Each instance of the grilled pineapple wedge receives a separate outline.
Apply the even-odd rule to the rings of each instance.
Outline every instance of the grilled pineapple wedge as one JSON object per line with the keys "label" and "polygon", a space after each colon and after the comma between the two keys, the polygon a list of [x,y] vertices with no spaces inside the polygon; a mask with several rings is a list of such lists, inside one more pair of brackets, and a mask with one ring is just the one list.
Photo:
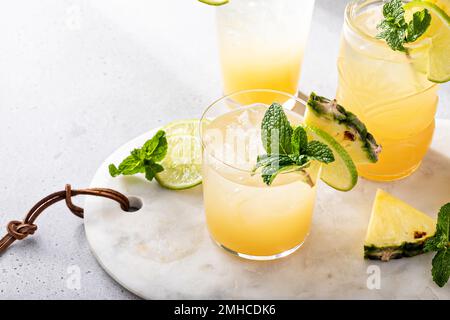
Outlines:
{"label": "grilled pineapple wedge", "polygon": [[426,240],[435,234],[436,224],[435,220],[404,202],[394,197],[381,189],[378,189],[373,207],[364,245],[364,257],[367,259],[376,259],[384,261],[406,257],[411,257],[423,253],[423,247]]}

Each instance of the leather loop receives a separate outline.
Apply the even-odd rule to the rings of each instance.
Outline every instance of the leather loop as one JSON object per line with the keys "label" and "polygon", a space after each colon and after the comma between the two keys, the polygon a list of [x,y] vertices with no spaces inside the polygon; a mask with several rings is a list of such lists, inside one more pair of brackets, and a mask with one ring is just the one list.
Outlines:
{"label": "leather loop", "polygon": [[84,218],[84,209],[72,204],[72,197],[79,195],[87,195],[103,197],[118,202],[124,211],[129,211],[130,207],[129,199],[126,196],[119,192],[111,189],[101,188],[96,188],[72,190],[71,186],[67,184],[64,191],[55,192],[44,198],[34,205],[28,213],[23,221],[19,221],[15,220],[8,223],[7,228],[7,233],[4,237],[0,239],[0,254],[4,252],[14,241],[24,239],[28,236],[33,234],[37,230],[37,226],[34,222],[44,210],[55,203],[64,200],[67,206],[72,213],[80,218]]}

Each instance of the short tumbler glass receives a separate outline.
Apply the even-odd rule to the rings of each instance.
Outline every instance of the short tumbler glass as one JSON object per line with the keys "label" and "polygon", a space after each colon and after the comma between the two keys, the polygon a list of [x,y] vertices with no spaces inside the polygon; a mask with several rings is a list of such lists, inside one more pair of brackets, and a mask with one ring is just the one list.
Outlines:
{"label": "short tumbler glass", "polygon": [[320,170],[320,165],[313,162],[307,170],[312,183],[305,183],[299,177],[299,173],[293,172],[278,175],[271,186],[264,185],[260,172],[252,172],[257,155],[265,153],[261,140],[261,121],[269,105],[265,102],[270,99],[283,105],[291,125],[298,126],[304,120],[300,114],[289,111],[293,105],[302,105],[301,100],[289,94],[277,91],[257,89],[237,92],[219,99],[207,108],[202,117],[200,133],[203,147],[203,165],[202,169],[204,202],[207,225],[211,236],[218,245],[230,252],[241,257],[256,260],[269,260],[283,257],[293,252],[302,245],[310,231],[316,192],[315,184]]}

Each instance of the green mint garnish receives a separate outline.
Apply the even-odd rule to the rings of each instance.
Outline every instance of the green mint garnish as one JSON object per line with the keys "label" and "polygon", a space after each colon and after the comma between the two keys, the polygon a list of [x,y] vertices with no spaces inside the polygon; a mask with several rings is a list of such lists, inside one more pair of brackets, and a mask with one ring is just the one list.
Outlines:
{"label": "green mint garnish", "polygon": [[410,22],[406,22],[404,15],[405,13],[402,0],[390,0],[383,5],[383,14],[384,18],[376,28],[380,31],[376,38],[380,39],[384,39],[393,50],[398,51],[407,52],[407,50],[404,46],[405,43],[410,43],[416,41],[419,37],[425,33],[429,26],[431,21],[431,16],[427,9],[414,13],[413,18]]}
{"label": "green mint garnish", "polygon": [[291,139],[291,143],[292,153],[295,154],[305,154],[307,150],[308,144],[308,140],[306,132],[303,128],[304,127],[298,126],[293,132]]}
{"label": "green mint garnish", "polygon": [[277,103],[273,103],[266,112],[262,121],[262,141],[265,149],[268,154],[289,154],[291,147],[291,138],[293,130],[281,105]]}
{"label": "green mint garnish", "polygon": [[156,174],[163,171],[164,169],[158,162],[163,160],[167,152],[168,146],[164,130],[160,130],[139,149],[134,149],[129,156],[122,161],[118,167],[113,164],[109,164],[109,172],[112,177],[115,177],[119,175],[133,175],[139,173],[144,173],[147,180],[152,181]]}
{"label": "green mint garnish", "polygon": [[274,180],[279,173],[287,171],[294,170],[296,166],[293,166],[293,163],[290,158],[286,155],[278,155],[269,157],[272,161],[265,165],[262,170],[262,177],[265,184],[270,185]]}
{"label": "green mint garnish", "polygon": [[254,171],[260,168],[263,182],[270,186],[278,174],[285,172],[297,172],[303,175],[308,183],[312,186],[313,182],[305,170],[309,165],[310,161],[314,160],[325,163],[329,163],[334,161],[334,157],[330,148],[326,145],[318,141],[309,141],[305,130],[301,125],[293,129],[281,105],[277,103],[273,103],[266,112],[262,120],[261,129],[262,142],[267,154],[258,156]]}
{"label": "green mint garnish", "polygon": [[424,34],[430,25],[431,23],[431,15],[426,8],[423,10],[419,12],[414,12],[412,21],[408,24],[407,37],[407,43],[411,43],[417,40],[420,36]]}
{"label": "green mint garnish", "polygon": [[439,211],[436,229],[436,234],[425,242],[424,250],[427,252],[433,251],[437,251],[437,252],[432,261],[432,275],[435,282],[439,287],[443,287],[448,282],[450,275],[450,203],[446,203]]}
{"label": "green mint garnish", "polygon": [[311,141],[310,143],[309,141],[306,151],[306,155],[307,155],[309,159],[314,160],[325,163],[330,163],[334,161],[334,156],[330,148],[325,144],[321,142],[317,141]]}

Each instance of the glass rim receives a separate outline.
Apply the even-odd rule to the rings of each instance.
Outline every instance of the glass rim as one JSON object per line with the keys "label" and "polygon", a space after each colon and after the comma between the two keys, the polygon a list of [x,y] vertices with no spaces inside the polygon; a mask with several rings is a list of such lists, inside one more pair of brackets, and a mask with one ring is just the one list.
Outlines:
{"label": "glass rim", "polygon": [[[377,3],[384,3],[384,0],[351,0],[346,6],[345,10],[344,19],[344,24],[349,27],[350,30],[365,41],[373,43],[379,45],[383,46],[388,47],[385,41],[377,38],[369,34],[363,30],[354,23],[355,14],[358,10],[363,8],[370,4]],[[417,40],[415,43],[405,44],[405,47],[410,48],[415,48],[419,47],[423,45],[427,42],[427,38],[423,38],[425,39]],[[413,0],[401,0],[404,2],[410,2]]]}
{"label": "glass rim", "polygon": [[[306,107],[306,101],[299,97],[293,95],[286,92],[270,89],[247,89],[245,90],[239,90],[223,96],[217,99],[207,106],[199,120],[199,135],[202,148],[202,152],[204,151],[208,152],[208,156],[212,158],[222,164],[235,170],[245,173],[253,173],[252,170],[249,170],[237,167],[225,162],[223,159],[220,159],[207,151],[208,149],[204,141],[203,128],[202,124],[205,119],[208,112],[216,105],[220,102],[240,94],[253,93],[263,92],[272,93],[283,95],[292,99]],[[301,114],[298,115],[302,116]]]}

